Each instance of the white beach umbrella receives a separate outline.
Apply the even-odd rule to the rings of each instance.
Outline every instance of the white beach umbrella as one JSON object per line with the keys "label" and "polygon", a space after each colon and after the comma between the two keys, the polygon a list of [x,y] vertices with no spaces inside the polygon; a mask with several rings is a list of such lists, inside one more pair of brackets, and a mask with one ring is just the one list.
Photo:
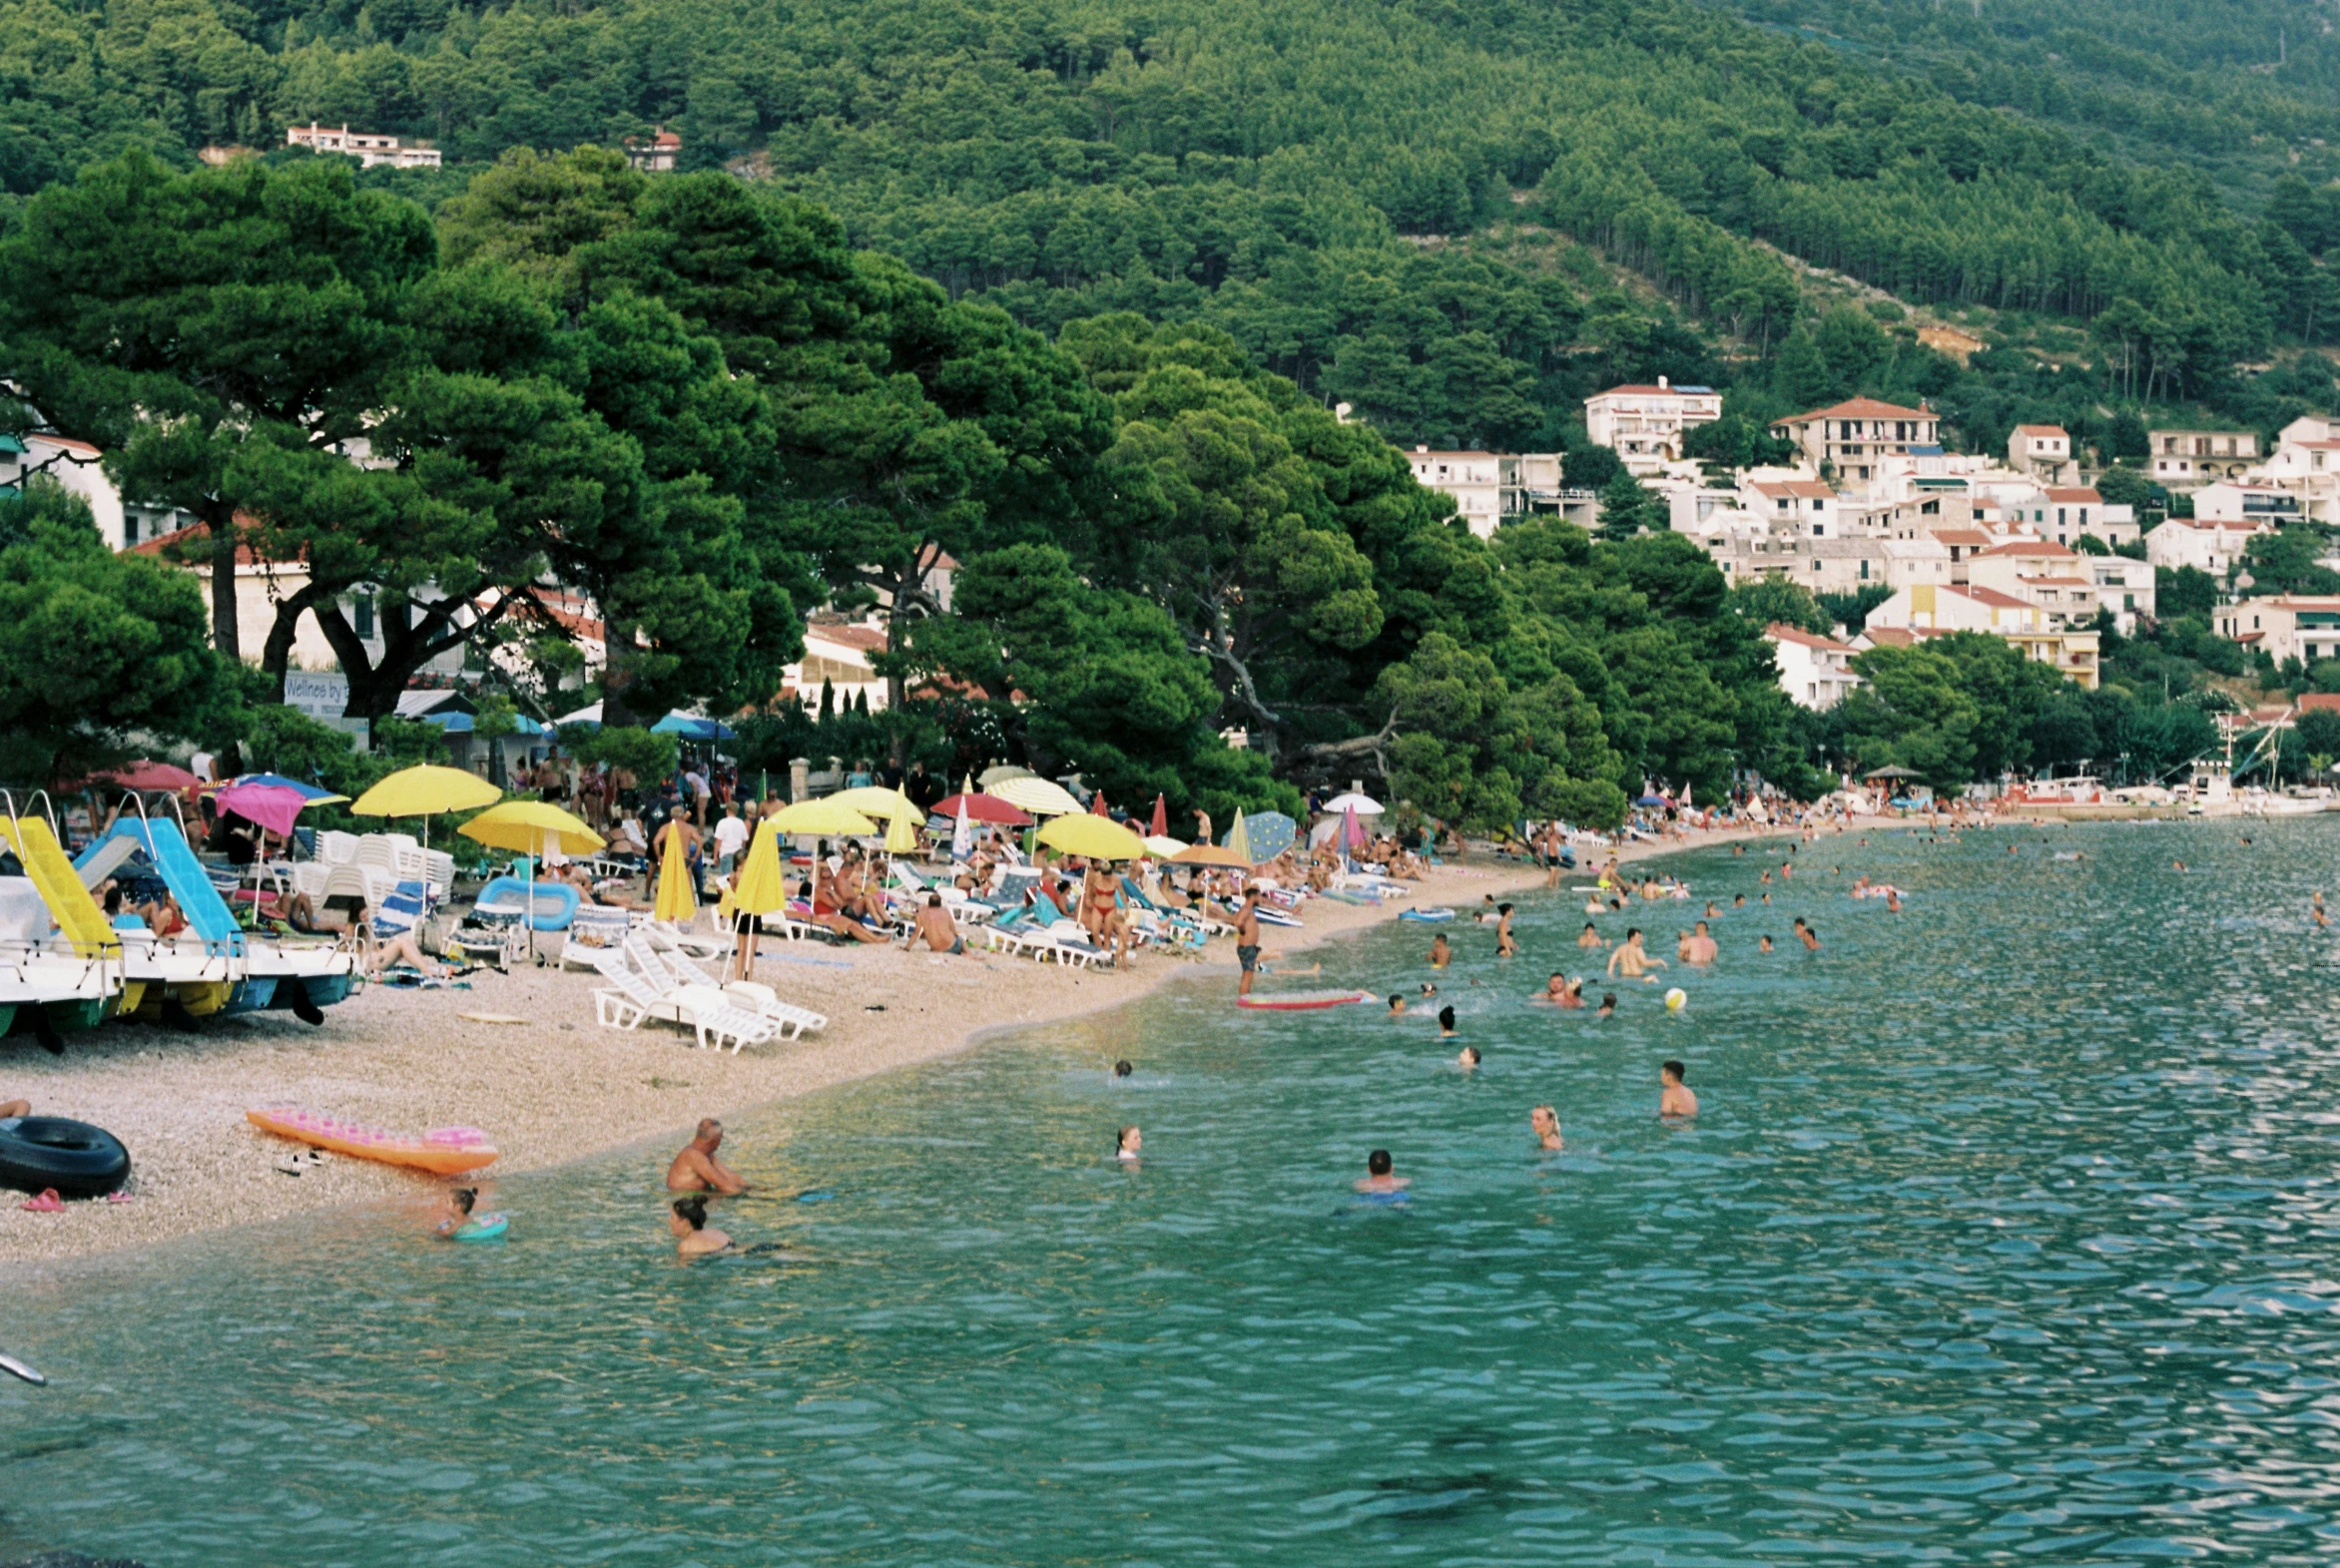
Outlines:
{"label": "white beach umbrella", "polygon": [[1362,815],[1381,814],[1385,807],[1362,792],[1351,790],[1326,801],[1321,808],[1325,812],[1337,815],[1346,810],[1353,810]]}

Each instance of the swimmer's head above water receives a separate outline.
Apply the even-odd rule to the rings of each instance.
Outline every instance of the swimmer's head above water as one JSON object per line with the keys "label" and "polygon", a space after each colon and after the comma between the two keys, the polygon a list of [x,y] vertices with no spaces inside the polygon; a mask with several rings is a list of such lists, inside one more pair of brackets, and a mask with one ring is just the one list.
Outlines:
{"label": "swimmer's head above water", "polygon": [[676,1201],[672,1206],[672,1213],[687,1226],[690,1231],[700,1231],[705,1229],[707,1220],[705,1197],[694,1195]]}
{"label": "swimmer's head above water", "polygon": [[1123,1160],[1134,1160],[1138,1158],[1142,1147],[1142,1134],[1140,1129],[1135,1125],[1119,1128],[1116,1138],[1116,1158]]}

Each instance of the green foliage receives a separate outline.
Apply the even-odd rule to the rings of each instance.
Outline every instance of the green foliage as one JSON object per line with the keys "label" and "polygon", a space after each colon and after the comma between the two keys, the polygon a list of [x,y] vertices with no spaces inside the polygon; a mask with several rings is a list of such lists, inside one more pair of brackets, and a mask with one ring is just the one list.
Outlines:
{"label": "green foliage", "polygon": [[1817,635],[1829,635],[1835,623],[1826,607],[1807,589],[1784,578],[1768,576],[1735,584],[1729,591],[1728,610],[1758,628],[1778,622]]}
{"label": "green foliage", "polygon": [[2098,476],[2095,487],[2105,503],[2116,505],[2128,505],[2142,512],[2150,502],[2151,484],[2141,470],[2124,466],[2105,468]]}
{"label": "green foliage", "polygon": [[100,540],[86,507],[49,482],[35,482],[26,498],[8,508],[20,537],[0,550],[0,776],[41,784],[63,783],[123,757],[132,731],[163,738],[194,738],[214,723],[217,710],[232,701],[234,688],[205,639],[203,607],[192,581],[171,568],[137,555],[114,555]]}
{"label": "green foliage", "polygon": [[2256,595],[2306,594],[2326,596],[2340,591],[2340,574],[2317,563],[2331,548],[2321,530],[2296,524],[2254,536],[2246,547],[2245,564],[2255,583],[2250,591]]}
{"label": "green foliage", "polygon": [[2219,602],[2218,582],[2208,573],[2191,567],[2168,568],[2159,566],[2155,571],[2156,589],[2155,606],[2160,619],[2167,621],[2197,615],[2206,621]]}
{"label": "green foliage", "polygon": [[628,772],[645,784],[674,774],[680,752],[677,738],[638,727],[612,725],[571,735],[564,731],[563,747],[587,766],[606,766],[614,771]]}

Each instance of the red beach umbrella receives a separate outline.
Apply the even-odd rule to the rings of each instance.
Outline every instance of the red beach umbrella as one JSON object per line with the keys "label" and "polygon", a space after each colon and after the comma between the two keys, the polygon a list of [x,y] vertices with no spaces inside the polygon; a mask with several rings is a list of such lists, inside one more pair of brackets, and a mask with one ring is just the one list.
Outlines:
{"label": "red beach umbrella", "polygon": [[1031,824],[1032,818],[1006,801],[985,793],[973,792],[952,795],[940,801],[933,809],[933,813],[949,817],[957,817],[963,804],[965,814],[969,821],[1009,826],[1023,826]]}
{"label": "red beach umbrella", "polygon": [[1106,800],[1100,789],[1093,794],[1091,812],[1099,816],[1109,816]]}
{"label": "red beach umbrella", "polygon": [[1166,800],[1164,794],[1158,793],[1153,810],[1149,831],[1150,836],[1159,837],[1167,836]]}
{"label": "red beach umbrella", "polygon": [[179,790],[199,786],[200,781],[191,772],[173,765],[146,760],[142,760],[113,771],[95,776],[92,783],[110,783],[133,790]]}

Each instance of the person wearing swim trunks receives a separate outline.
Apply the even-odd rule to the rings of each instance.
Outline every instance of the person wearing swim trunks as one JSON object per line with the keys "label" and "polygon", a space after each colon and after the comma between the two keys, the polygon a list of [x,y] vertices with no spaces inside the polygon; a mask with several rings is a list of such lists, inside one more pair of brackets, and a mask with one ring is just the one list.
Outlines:
{"label": "person wearing swim trunks", "polygon": [[686,1259],[718,1253],[731,1248],[734,1244],[728,1234],[707,1225],[706,1200],[695,1196],[677,1200],[672,1206],[668,1221],[671,1234],[677,1238],[677,1255]]}
{"label": "person wearing swim trunks", "polygon": [[696,1138],[671,1162],[666,1181],[668,1190],[679,1192],[713,1192],[732,1196],[749,1191],[749,1184],[715,1158],[724,1137],[723,1123],[709,1117],[698,1124]]}
{"label": "person wearing swim trunks", "polygon": [[1434,968],[1444,969],[1450,965],[1452,956],[1451,947],[1443,931],[1435,936],[1427,959]]}
{"label": "person wearing swim trunks", "polygon": [[921,942],[932,952],[948,955],[960,955],[966,951],[964,938],[957,930],[938,893],[929,890],[923,904],[917,911],[905,947],[914,950]]}
{"label": "person wearing swim trunks", "polygon": [[1237,954],[1242,971],[1239,983],[1239,995],[1248,996],[1253,988],[1261,951],[1260,923],[1258,917],[1259,894],[1256,888],[1247,887],[1242,904],[1236,913],[1237,941]]}

